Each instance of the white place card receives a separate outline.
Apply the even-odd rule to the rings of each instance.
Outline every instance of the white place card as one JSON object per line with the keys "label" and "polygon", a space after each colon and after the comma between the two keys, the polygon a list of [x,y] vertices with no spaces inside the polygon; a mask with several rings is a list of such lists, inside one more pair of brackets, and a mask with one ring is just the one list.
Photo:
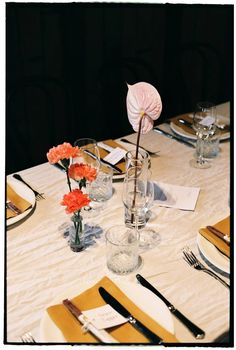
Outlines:
{"label": "white place card", "polygon": [[200,188],[196,187],[188,187],[169,184],[164,183],[160,182],[154,182],[154,198],[155,204],[161,206],[186,210],[194,211],[200,190]]}
{"label": "white place card", "polygon": [[117,164],[125,155],[127,152],[127,151],[118,147],[117,147],[111,151],[105,158],[104,156],[104,160],[107,161],[113,165]]}
{"label": "white place card", "polygon": [[99,330],[108,328],[116,326],[124,323],[128,320],[116,311],[108,304],[106,304],[106,305],[92,309],[88,310],[82,312],[84,316],[86,316],[91,323]]}

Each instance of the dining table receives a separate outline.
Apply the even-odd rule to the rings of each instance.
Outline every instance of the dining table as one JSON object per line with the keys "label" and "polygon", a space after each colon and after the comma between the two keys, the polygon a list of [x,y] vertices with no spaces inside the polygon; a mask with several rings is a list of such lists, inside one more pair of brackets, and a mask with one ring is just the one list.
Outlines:
{"label": "dining table", "polygon": [[[43,195],[44,199],[34,201],[32,207],[21,220],[14,219],[10,225],[6,219],[5,242],[5,297],[4,342],[8,344],[22,343],[21,337],[24,333],[31,332],[37,344],[67,343],[47,314],[47,308],[66,297],[74,296],[106,276],[118,285],[126,284],[135,291],[138,284],[136,275],[140,274],[169,300],[182,313],[205,332],[204,339],[196,339],[190,331],[166,308],[159,317],[168,319],[170,331],[174,334],[179,343],[196,345],[207,344],[211,345],[224,333],[232,334],[231,290],[210,275],[192,268],[183,258],[183,247],[189,247],[203,264],[217,274],[229,285],[231,281],[231,268],[230,259],[226,258],[226,268],[215,264],[213,253],[206,243],[204,251],[199,242],[199,229],[209,225],[213,225],[230,215],[230,162],[231,148],[230,136],[220,141],[218,155],[210,160],[212,166],[207,169],[198,169],[190,166],[190,160],[194,157],[195,148],[155,131],[155,127],[151,131],[140,138],[140,145],[151,150],[159,150],[156,154],[151,154],[151,179],[156,182],[199,189],[196,205],[192,210],[161,206],[154,201],[147,225],[159,233],[160,241],[150,249],[139,248],[139,265],[135,271],[125,275],[115,274],[107,268],[105,232],[111,227],[124,224],[124,205],[122,199],[123,176],[113,177],[113,196],[108,200],[98,205],[96,213],[87,218],[90,225],[99,226],[102,231],[84,251],[74,252],[70,249],[65,232],[71,224],[71,220],[61,203],[64,194],[69,192],[65,173],[48,162],[45,153],[45,163],[22,170],[18,172],[26,182]],[[114,140],[127,150],[134,150],[136,146],[120,140],[126,138],[135,143],[137,135],[131,130],[129,134]],[[217,106],[219,113],[230,121],[230,103],[226,102]],[[176,135],[171,126],[170,119],[157,126],[172,135]],[[6,182],[15,181],[12,173],[6,176]],[[145,299],[145,287],[142,293]],[[78,185],[72,181],[74,188]],[[191,143],[197,142],[191,138]],[[155,297],[159,305],[160,300]]]}

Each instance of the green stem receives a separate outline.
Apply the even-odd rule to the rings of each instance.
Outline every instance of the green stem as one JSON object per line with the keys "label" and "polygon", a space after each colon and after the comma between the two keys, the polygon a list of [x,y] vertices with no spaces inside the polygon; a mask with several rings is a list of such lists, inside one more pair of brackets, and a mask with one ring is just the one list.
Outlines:
{"label": "green stem", "polygon": [[[81,232],[82,230],[82,225],[81,218],[78,222],[77,220],[76,227],[76,233],[75,240],[75,244],[79,244],[80,242],[78,231]],[[79,219],[80,217],[79,212],[77,215],[75,214]]]}

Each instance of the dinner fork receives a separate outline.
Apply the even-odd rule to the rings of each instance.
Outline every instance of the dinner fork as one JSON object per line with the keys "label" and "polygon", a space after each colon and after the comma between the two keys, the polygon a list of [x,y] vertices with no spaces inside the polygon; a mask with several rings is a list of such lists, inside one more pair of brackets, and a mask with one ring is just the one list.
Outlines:
{"label": "dinner fork", "polygon": [[208,274],[213,277],[220,282],[226,287],[230,288],[230,286],[222,279],[215,273],[211,270],[205,267],[197,258],[194,254],[189,248],[190,247],[185,247],[183,250],[184,257],[183,258],[189,265],[197,270],[202,271]]}
{"label": "dinner fork", "polygon": [[23,343],[36,343],[35,340],[30,332],[28,332],[26,333],[20,337]]}
{"label": "dinner fork", "polygon": [[14,174],[13,177],[18,180],[22,182],[32,190],[35,195],[37,201],[38,200],[45,199],[43,195],[45,193],[40,193],[32,188],[29,184],[24,181],[22,177],[18,174]]}

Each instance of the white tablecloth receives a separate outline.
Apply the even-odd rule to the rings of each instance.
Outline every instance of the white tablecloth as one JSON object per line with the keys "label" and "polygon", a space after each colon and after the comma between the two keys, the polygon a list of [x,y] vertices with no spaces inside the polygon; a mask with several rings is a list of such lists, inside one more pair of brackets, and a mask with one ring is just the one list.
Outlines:
{"label": "white tablecloth", "polygon": [[[149,135],[151,142],[160,152],[158,156],[152,157],[152,179],[176,185],[200,187],[200,194],[194,211],[189,211],[153,206],[153,216],[148,225],[156,229],[161,234],[161,242],[156,248],[140,252],[143,262],[138,271],[155,286],[183,313],[207,333],[203,340],[197,340],[174,318],[176,337],[182,342],[211,342],[218,336],[229,329],[229,290],[209,275],[192,269],[183,259],[181,250],[186,244],[200,257],[196,241],[199,228],[209,224],[213,224],[229,215],[230,141],[220,143],[220,152],[218,157],[212,160],[212,168],[201,170],[190,167],[189,162],[194,153],[194,149],[151,131]],[[84,282],[95,282],[107,274],[116,280],[123,280],[137,283],[135,276],[136,272],[126,276],[117,276],[108,271],[106,265],[104,232],[93,246],[80,253],[75,253],[70,250],[63,236],[63,226],[71,222],[60,203],[63,195],[68,192],[65,174],[48,163],[40,165],[20,172],[24,179],[44,194],[46,199],[38,201],[34,212],[26,220],[15,227],[9,228],[6,233],[6,310],[6,342],[18,342],[20,335],[29,330],[40,343],[40,322],[46,309],[57,295]],[[124,212],[121,195],[122,191],[122,181],[114,183],[114,196],[105,204],[102,214],[90,220],[102,227],[104,231],[110,227],[124,222]],[[228,275],[222,278],[229,282]],[[128,144],[122,144],[128,149]]]}

